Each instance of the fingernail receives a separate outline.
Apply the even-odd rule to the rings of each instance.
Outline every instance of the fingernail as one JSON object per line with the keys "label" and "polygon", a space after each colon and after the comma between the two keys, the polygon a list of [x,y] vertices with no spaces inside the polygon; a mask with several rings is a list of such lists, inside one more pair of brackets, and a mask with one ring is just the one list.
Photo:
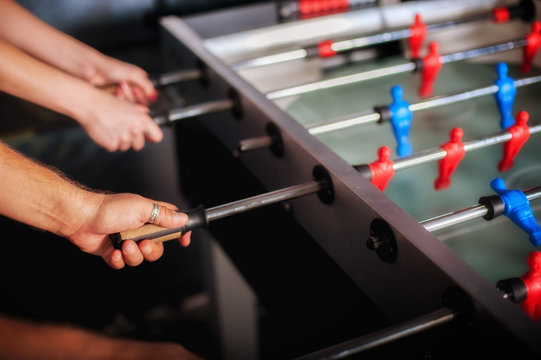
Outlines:
{"label": "fingernail", "polygon": [[141,251],[144,253],[142,254],[148,255],[152,253],[152,247],[149,245],[144,245],[141,249]]}
{"label": "fingernail", "polygon": [[178,212],[175,212],[173,216],[175,222],[181,222],[186,223],[188,220],[188,216],[186,214]]}
{"label": "fingernail", "polygon": [[155,92],[151,94],[150,93],[149,100],[154,101],[157,99],[158,95],[158,94],[159,93]]}
{"label": "fingernail", "polygon": [[134,254],[136,251],[136,245],[132,243],[128,243],[125,247],[124,249],[126,253],[130,254]]}

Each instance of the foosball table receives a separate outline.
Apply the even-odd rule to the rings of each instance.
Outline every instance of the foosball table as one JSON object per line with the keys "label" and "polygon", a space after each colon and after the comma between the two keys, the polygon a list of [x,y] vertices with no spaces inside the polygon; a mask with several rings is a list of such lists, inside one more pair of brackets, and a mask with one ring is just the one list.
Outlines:
{"label": "foosball table", "polygon": [[[452,331],[472,334],[479,354],[541,355],[540,301],[539,292],[541,229],[536,221],[541,215],[538,199],[541,195],[541,125],[538,95],[541,90],[541,73],[536,65],[541,38],[535,1],[411,1],[377,5],[373,2],[299,2],[263,3],[184,18],[172,16],[162,18],[164,62],[172,73],[158,85],[181,82],[183,104],[153,115],[159,124],[176,126],[191,119],[207,130],[268,191],[221,205],[191,209],[188,227],[171,231],[154,228],[116,238],[154,238],[158,241],[177,237],[179,232],[213,226],[213,221],[276,203],[285,203],[292,217],[390,321],[377,330],[331,346],[314,344],[309,354],[296,354],[300,358],[343,358],[450,323],[460,323]],[[268,227],[282,226],[268,219]],[[284,252],[289,246],[277,239]]]}

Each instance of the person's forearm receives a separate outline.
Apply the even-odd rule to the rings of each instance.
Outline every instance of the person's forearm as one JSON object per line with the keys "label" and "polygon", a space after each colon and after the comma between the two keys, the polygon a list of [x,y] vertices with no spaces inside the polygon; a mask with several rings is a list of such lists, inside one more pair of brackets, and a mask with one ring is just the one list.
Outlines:
{"label": "person's forearm", "polygon": [[0,214],[32,226],[63,236],[71,235],[81,227],[88,217],[100,204],[103,199],[103,194],[88,191],[64,178],[62,175],[31,160],[18,153],[4,144],[0,142]]}
{"label": "person's forearm", "polygon": [[143,360],[159,359],[182,360],[203,360],[176,343],[156,342],[148,342],[125,339],[117,339],[108,337],[82,329],[68,326],[49,324],[31,323],[23,320],[13,319],[0,315],[0,359],[34,360],[38,359],[57,360]]}
{"label": "person's forearm", "polygon": [[0,39],[3,39],[35,57],[51,65],[76,76],[87,80],[91,80],[96,71],[96,64],[103,59],[103,54],[68,35],[53,28],[12,0],[0,0]]}
{"label": "person's forearm", "polygon": [[0,40],[0,90],[48,108],[78,120],[86,118],[87,114],[92,111],[91,104],[96,103],[91,99],[105,95],[100,90],[91,86],[83,80],[79,79],[41,62],[23,52],[5,41]]}
{"label": "person's forearm", "polygon": [[0,315],[0,358],[7,359],[45,359],[58,360],[81,359],[108,359],[113,358],[113,350],[108,342],[97,336],[77,329],[52,325],[41,324],[12,319]]}

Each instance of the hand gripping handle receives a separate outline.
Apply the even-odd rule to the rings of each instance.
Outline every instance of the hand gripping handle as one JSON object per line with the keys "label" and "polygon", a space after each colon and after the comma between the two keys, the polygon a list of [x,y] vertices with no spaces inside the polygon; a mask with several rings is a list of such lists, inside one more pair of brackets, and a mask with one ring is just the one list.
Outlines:
{"label": "hand gripping handle", "polygon": [[114,248],[118,249],[122,249],[122,243],[126,240],[132,240],[136,242],[146,239],[152,240],[157,243],[166,241],[178,238],[189,231],[199,228],[206,228],[208,223],[206,211],[202,205],[187,211],[183,211],[188,217],[188,221],[184,226],[175,228],[168,228],[159,226],[152,224],[146,224],[138,228],[125,231],[109,235]]}

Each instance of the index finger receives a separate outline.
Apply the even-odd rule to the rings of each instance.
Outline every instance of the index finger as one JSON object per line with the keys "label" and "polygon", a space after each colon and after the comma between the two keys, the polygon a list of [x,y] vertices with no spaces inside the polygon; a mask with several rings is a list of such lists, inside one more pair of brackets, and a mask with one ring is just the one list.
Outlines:
{"label": "index finger", "polygon": [[130,72],[128,76],[128,81],[141,88],[147,98],[153,101],[157,95],[157,92],[152,82],[145,71],[137,67],[136,70]]}

